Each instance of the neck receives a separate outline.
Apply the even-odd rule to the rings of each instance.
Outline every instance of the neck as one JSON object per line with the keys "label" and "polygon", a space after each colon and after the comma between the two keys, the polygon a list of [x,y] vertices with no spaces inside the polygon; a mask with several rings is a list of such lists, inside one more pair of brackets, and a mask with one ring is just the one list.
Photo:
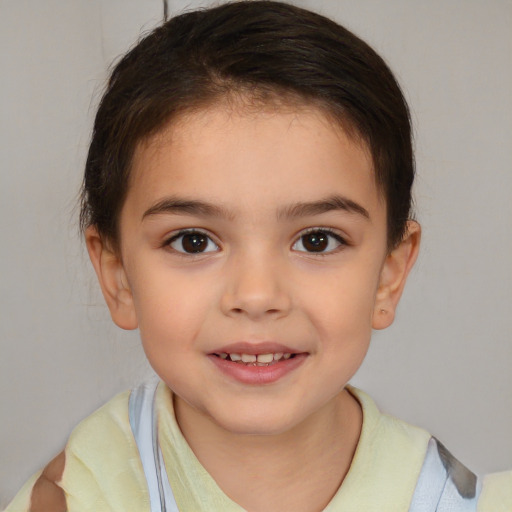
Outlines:
{"label": "neck", "polygon": [[176,417],[184,436],[198,459],[226,495],[249,512],[269,512],[286,510],[309,511],[323,510],[339,488],[348,471],[358,442],[362,424],[362,413],[359,403],[348,391],[344,390],[321,409],[287,432],[269,436],[237,435],[225,430],[175,396],[175,407]]}

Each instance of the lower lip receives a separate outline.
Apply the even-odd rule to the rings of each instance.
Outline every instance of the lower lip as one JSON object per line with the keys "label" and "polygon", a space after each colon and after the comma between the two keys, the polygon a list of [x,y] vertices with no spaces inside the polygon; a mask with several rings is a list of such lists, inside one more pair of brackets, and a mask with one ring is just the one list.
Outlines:
{"label": "lower lip", "polygon": [[267,366],[247,365],[233,362],[228,359],[223,359],[214,355],[209,356],[213,363],[225,374],[241,383],[255,385],[269,384],[279,380],[299,367],[307,359],[307,354],[297,354],[292,358],[285,360],[281,360],[271,365]]}

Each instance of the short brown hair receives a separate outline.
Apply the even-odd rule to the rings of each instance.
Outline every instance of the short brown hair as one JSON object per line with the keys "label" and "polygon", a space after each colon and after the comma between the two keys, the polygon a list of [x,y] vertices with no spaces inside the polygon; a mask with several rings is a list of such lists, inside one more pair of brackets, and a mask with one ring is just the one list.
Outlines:
{"label": "short brown hair", "polygon": [[401,240],[411,210],[411,189],[414,176],[414,167],[409,110],[399,86],[388,66],[374,50],[351,32],[326,17],[285,3],[263,0],[245,0],[185,13],[169,20],[145,37],[118,62],[113,71],[98,109],[86,165],[82,191],[81,228],[95,225],[101,236],[117,245],[119,215],[127,193],[132,157],[139,142],[155,133],[178,114],[210,104],[228,94],[241,93],[253,98],[288,98],[319,106],[350,132],[354,132],[368,145],[373,159],[376,180],[386,199],[387,210],[388,246],[393,247]]}

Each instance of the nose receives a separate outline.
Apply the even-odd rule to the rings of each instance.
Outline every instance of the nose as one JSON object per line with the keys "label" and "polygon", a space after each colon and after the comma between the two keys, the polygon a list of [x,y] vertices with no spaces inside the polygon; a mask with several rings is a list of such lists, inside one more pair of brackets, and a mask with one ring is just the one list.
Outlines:
{"label": "nose", "polygon": [[276,255],[265,255],[252,253],[241,256],[232,261],[227,272],[226,284],[221,301],[221,308],[224,314],[230,316],[245,316],[256,321],[267,318],[279,318],[287,315],[290,311],[292,302],[287,283],[286,271]]}

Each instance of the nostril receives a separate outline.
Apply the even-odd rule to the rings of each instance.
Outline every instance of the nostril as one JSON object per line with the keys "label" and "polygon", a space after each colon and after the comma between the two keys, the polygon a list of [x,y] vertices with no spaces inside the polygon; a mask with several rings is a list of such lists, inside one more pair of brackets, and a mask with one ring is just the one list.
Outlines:
{"label": "nostril", "polygon": [[251,318],[276,318],[282,315],[286,315],[290,310],[291,302],[286,294],[276,291],[273,293],[257,293],[247,289],[245,292],[238,290],[237,293],[232,292],[227,292],[222,296],[220,304],[221,309],[224,314],[229,316],[238,317],[247,316]]}
{"label": "nostril", "polygon": [[[281,311],[279,309],[273,308],[274,309],[269,309],[264,312],[264,313],[269,314],[277,314]],[[232,308],[231,310],[233,313],[240,314],[244,313],[246,311],[242,308]]]}

